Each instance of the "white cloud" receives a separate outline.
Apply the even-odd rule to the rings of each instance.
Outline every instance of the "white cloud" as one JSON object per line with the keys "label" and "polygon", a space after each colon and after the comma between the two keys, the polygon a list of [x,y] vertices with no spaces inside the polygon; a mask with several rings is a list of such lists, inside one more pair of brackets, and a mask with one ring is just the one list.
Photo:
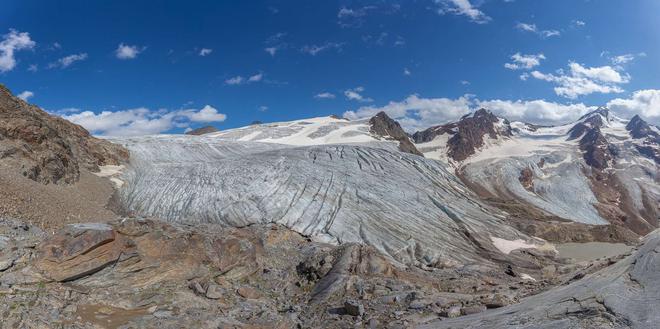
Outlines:
{"label": "white cloud", "polygon": [[466,86],[472,84],[468,81],[466,80],[462,80],[461,79],[460,84]]}
{"label": "white cloud", "polygon": [[581,20],[574,20],[573,23],[574,26],[577,27],[582,27],[586,26],[586,22],[585,22]]}
{"label": "white cloud", "polygon": [[343,44],[344,43],[329,42],[327,42],[321,45],[306,45],[301,48],[301,52],[314,56],[315,56],[320,53],[325,51],[335,49],[333,50],[341,51]]}
{"label": "white cloud", "polygon": [[225,84],[230,85],[239,85],[244,83],[245,81],[245,79],[241,76],[236,76],[225,80]]}
{"label": "white cloud", "polygon": [[201,48],[198,55],[203,57],[209,55],[213,52],[213,49],[205,48]]}
{"label": "white cloud", "polygon": [[329,92],[323,92],[314,96],[314,98],[319,99],[333,99],[337,97],[333,94]]}
{"label": "white cloud", "polygon": [[365,6],[358,8],[352,8],[342,7],[338,12],[337,16],[339,25],[344,28],[358,26],[362,25],[363,21],[363,18],[367,15],[369,11],[376,9],[376,6]]}
{"label": "white cloud", "polygon": [[553,89],[557,95],[573,99],[583,95],[588,95],[594,93],[619,93],[624,91],[619,85],[628,83],[631,80],[629,75],[618,71],[617,69],[610,66],[594,67],[588,68],[572,61],[569,65],[569,73],[565,73],[560,70],[558,74],[547,74],[536,71],[531,72],[530,76],[537,79],[554,83],[557,86]]}
{"label": "white cloud", "polygon": [[[456,99],[446,98],[425,98],[412,94],[400,102],[393,101],[384,106],[363,106],[353,111],[344,112],[344,117],[353,120],[371,117],[383,110],[391,117],[400,122],[406,131],[411,132],[422,130],[429,127],[455,121],[464,115],[482,108],[488,109],[498,116],[512,120],[544,125],[557,125],[575,121],[583,115],[598,108],[598,106],[593,106],[582,103],[569,103],[565,104],[543,100],[480,100],[471,95],[467,94]],[[638,114],[653,124],[658,124],[660,120],[660,90],[641,90],[636,92],[628,99],[615,99],[607,103],[607,107],[617,114],[625,118]]]}
{"label": "white cloud", "polygon": [[82,53],[78,54],[73,54],[59,59],[55,62],[49,64],[47,68],[66,68],[75,63],[76,62],[86,60],[88,57],[87,53]]}
{"label": "white cloud", "polygon": [[637,114],[657,125],[660,124],[660,90],[654,89],[647,90],[640,90],[633,93],[631,98],[625,99],[618,98],[610,101],[606,104],[608,108],[624,117],[628,117]]}
{"label": "white cloud", "polygon": [[258,111],[262,112],[266,112],[269,108],[270,107],[266,106],[263,105],[258,107]]}
{"label": "white cloud", "polygon": [[39,69],[37,64],[31,64],[30,66],[29,64],[28,71],[33,72],[37,72],[38,70]]}
{"label": "white cloud", "polygon": [[133,45],[127,45],[123,43],[121,43],[115,51],[115,54],[118,59],[126,60],[129,59],[133,59],[137,57],[145,48],[143,47],[141,48],[137,46]]}
{"label": "white cloud", "polygon": [[268,47],[263,50],[265,51],[271,55],[271,56],[275,56],[276,54],[279,49],[278,47]]}
{"label": "white cloud", "polygon": [[22,99],[22,100],[27,102],[29,98],[33,97],[34,95],[35,94],[31,91],[28,91],[26,90],[17,95],[18,98]]}
{"label": "white cloud", "polygon": [[373,99],[366,97],[365,97],[361,94],[364,90],[364,88],[360,86],[355,88],[346,90],[344,93],[345,97],[350,100],[353,100],[361,102],[371,102],[374,100]]}
{"label": "white cloud", "polygon": [[407,76],[411,76],[412,75],[411,71],[407,68],[404,68],[403,71],[403,75]]}
{"label": "white cloud", "polygon": [[344,117],[352,120],[371,117],[381,111],[383,111],[393,118],[399,121],[402,126],[409,132],[424,129],[430,126],[444,123],[455,120],[469,112],[472,104],[472,100],[470,95],[466,95],[457,99],[441,98],[422,98],[417,95],[411,95],[402,101],[398,102],[393,101],[382,107],[368,106],[361,107],[354,111],[348,111],[344,113]]}
{"label": "white cloud", "polygon": [[263,77],[263,73],[259,73],[249,77],[248,79],[248,83],[257,82],[258,82],[262,81]]}
{"label": "white cloud", "polygon": [[463,15],[468,17],[472,21],[476,23],[482,24],[487,23],[492,19],[472,4],[471,4],[470,0],[434,0],[434,2],[440,6],[438,13],[443,15],[447,13],[451,13],[457,15]]}
{"label": "white cloud", "polygon": [[30,49],[34,48],[36,44],[30,37],[28,32],[20,32],[10,29],[8,34],[5,34],[0,44],[0,73],[10,71],[14,69],[17,63],[15,57],[15,52],[19,50]]}
{"label": "white cloud", "polygon": [[536,24],[524,23],[517,23],[516,28],[522,31],[529,32],[536,34],[542,38],[547,38],[555,36],[560,36],[561,32],[557,30],[539,30]]}
{"label": "white cloud", "polygon": [[540,65],[540,61],[547,58],[542,54],[532,55],[523,55],[519,52],[511,56],[511,59],[514,61],[511,63],[504,63],[505,68],[513,70],[527,69],[531,69],[535,67]]}
{"label": "white cloud", "polygon": [[236,76],[225,80],[225,84],[230,85],[240,85],[252,83],[257,83],[263,81],[264,75],[263,73],[258,73],[253,75],[246,78],[242,76]]}
{"label": "white cloud", "polygon": [[491,111],[495,114],[513,121],[520,121],[538,124],[550,125],[574,121],[583,115],[597,108],[597,107],[588,106],[581,103],[573,104],[564,104],[539,100],[524,101],[520,100],[515,101],[505,100],[489,100],[487,101],[476,101],[476,108],[485,108]]}
{"label": "white cloud", "polygon": [[105,136],[133,136],[157,134],[168,131],[174,128],[187,128],[193,122],[197,123],[220,122],[226,120],[226,115],[218,112],[214,107],[207,105],[200,109],[185,109],[173,111],[162,110],[152,111],[146,108],[140,108],[116,111],[103,111],[99,113],[95,113],[91,111],[80,111],[77,113],[69,114],[63,111],[59,111],[63,118],[80,125],[91,131],[93,134]]}

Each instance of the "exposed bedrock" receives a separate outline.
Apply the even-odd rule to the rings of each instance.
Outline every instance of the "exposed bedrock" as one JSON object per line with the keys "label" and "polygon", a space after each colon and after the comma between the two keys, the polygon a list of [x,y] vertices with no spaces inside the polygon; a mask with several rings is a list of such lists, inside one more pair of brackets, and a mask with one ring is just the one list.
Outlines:
{"label": "exposed bedrock", "polygon": [[660,231],[655,231],[646,237],[641,247],[631,255],[612,265],[572,283],[554,288],[546,292],[524,299],[518,304],[486,312],[476,315],[432,323],[422,328],[656,328],[660,320],[660,315],[657,311],[660,301],[657,297],[660,293]]}

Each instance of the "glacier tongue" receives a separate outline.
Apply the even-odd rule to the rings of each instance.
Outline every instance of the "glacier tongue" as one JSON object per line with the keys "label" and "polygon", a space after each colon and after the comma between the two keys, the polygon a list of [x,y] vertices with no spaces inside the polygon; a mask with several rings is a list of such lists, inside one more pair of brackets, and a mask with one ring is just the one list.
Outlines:
{"label": "glacier tongue", "polygon": [[356,242],[369,244],[396,260],[406,264],[437,266],[450,264],[484,262],[483,254],[495,251],[490,236],[510,240],[530,239],[506,224],[501,213],[479,202],[472,192],[439,162],[399,152],[384,144],[319,145],[294,147],[280,144],[232,141],[206,137],[174,136],[155,136],[115,140],[131,151],[131,164],[126,168],[122,178],[126,183],[119,192],[123,207],[139,215],[158,217],[169,221],[193,223],[218,223],[238,227],[271,222],[278,223],[318,240],[336,243]]}

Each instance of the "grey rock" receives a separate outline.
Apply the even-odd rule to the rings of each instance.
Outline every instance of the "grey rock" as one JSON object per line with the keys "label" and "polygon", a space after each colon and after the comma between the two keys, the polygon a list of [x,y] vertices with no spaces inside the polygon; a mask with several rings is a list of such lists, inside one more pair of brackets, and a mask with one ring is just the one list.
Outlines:
{"label": "grey rock", "polygon": [[346,314],[354,316],[360,316],[364,315],[364,306],[360,303],[356,301],[352,300],[345,301],[344,308],[346,312]]}

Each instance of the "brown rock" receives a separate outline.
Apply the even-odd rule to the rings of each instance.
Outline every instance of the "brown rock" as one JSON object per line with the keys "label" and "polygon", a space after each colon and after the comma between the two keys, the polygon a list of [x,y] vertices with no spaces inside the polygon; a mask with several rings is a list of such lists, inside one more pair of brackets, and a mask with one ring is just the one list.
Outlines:
{"label": "brown rock", "polygon": [[8,89],[0,84],[0,162],[8,164],[15,171],[35,181],[43,183],[70,184],[78,181],[81,169],[97,172],[99,165],[116,165],[127,160],[128,156],[128,151],[122,147],[103,140],[92,137],[88,131],[81,127],[56,116],[52,116],[39,108],[13,96]]}
{"label": "brown rock", "polygon": [[48,277],[59,282],[74,280],[94,273],[119,260],[122,254],[129,255],[133,253],[131,242],[120,235],[107,224],[74,224],[67,227],[41,244],[38,251],[38,259],[35,266]]}
{"label": "brown rock", "polygon": [[244,298],[249,299],[259,299],[263,296],[258,291],[250,287],[244,286],[237,289],[237,294]]}

